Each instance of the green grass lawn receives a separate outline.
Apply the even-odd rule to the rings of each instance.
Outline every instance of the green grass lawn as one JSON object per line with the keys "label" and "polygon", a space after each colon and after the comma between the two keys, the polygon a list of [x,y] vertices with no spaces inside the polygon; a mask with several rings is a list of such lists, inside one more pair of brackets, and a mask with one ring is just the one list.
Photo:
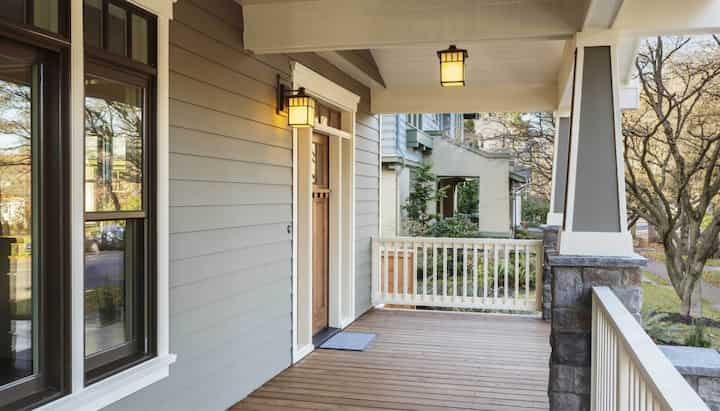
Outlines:
{"label": "green grass lawn", "polygon": [[[644,273],[646,279],[653,282],[654,284],[645,281],[642,286],[643,290],[643,302],[642,313],[644,319],[654,313],[679,313],[680,309],[680,300],[672,288],[666,288],[670,285],[666,280],[659,278],[648,272]],[[663,338],[678,344],[683,344],[692,327],[689,325],[668,322]],[[720,349],[720,328],[714,327],[706,327],[706,333],[715,349]],[[703,316],[710,319],[716,320],[720,320],[720,311],[712,307],[707,301],[703,301]]]}

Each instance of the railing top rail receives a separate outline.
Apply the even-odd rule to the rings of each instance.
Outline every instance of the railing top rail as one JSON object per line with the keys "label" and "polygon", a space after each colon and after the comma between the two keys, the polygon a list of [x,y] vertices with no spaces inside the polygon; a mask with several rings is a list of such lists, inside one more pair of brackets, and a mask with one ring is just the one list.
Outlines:
{"label": "railing top rail", "polygon": [[658,397],[668,409],[675,411],[709,411],[709,409],[667,358],[645,332],[641,326],[625,307],[609,287],[593,287],[593,302],[606,313],[609,320],[617,331],[626,350],[637,366],[647,379]]}
{"label": "railing top rail", "polygon": [[460,238],[438,237],[421,237],[399,236],[394,236],[392,237],[373,237],[373,241],[380,242],[418,242],[451,244],[455,243],[470,244],[502,244],[525,245],[543,245],[543,240],[519,239],[493,238]]}

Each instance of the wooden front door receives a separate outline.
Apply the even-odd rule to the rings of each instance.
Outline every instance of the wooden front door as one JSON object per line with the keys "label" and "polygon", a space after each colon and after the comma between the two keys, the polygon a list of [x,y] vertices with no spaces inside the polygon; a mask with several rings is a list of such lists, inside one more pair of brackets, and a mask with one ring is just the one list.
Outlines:
{"label": "wooden front door", "polygon": [[329,305],[329,202],[329,140],[327,136],[313,133],[312,152],[313,207],[312,212],[313,259],[312,263],[313,271],[313,309],[312,313],[313,323],[313,335],[328,327]]}

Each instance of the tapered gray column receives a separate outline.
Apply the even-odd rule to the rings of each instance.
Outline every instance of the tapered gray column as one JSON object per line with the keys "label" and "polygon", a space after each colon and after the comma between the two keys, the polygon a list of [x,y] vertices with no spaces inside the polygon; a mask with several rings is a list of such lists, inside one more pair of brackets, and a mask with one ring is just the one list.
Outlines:
{"label": "tapered gray column", "polygon": [[642,296],[641,285],[642,267],[647,260],[633,253],[632,242],[626,227],[624,168],[622,152],[622,137],[619,120],[618,88],[614,68],[613,32],[588,34],[580,33],[576,36],[576,58],[570,128],[568,172],[563,223],[559,238],[559,252],[552,249],[546,249],[545,269],[550,285],[551,348],[550,373],[548,392],[551,411],[586,411],[591,409],[591,362],[593,329],[591,325],[592,302],[591,295],[593,287],[600,286],[610,287],[624,304],[630,313],[639,318]]}
{"label": "tapered gray column", "polygon": [[550,206],[550,210],[547,217],[547,225],[552,226],[561,226],[563,221],[565,202],[565,193],[567,185],[567,176],[569,152],[570,122],[570,113],[555,112],[555,124],[556,130],[555,135],[553,159],[552,178]]}
{"label": "tapered gray column", "polygon": [[619,91],[618,82],[614,73],[614,47],[611,40],[604,44],[595,38],[590,42],[578,34],[577,42],[570,129],[568,172],[564,216],[560,242],[560,255],[608,256],[633,256],[632,240],[626,224],[624,169],[622,154],[622,133],[620,127]]}

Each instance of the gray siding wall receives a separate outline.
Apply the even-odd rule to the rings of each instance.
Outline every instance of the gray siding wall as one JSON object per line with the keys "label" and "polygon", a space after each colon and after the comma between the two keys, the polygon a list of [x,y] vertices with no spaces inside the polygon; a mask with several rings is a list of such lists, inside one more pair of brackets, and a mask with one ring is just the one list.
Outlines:
{"label": "gray siding wall", "polygon": [[356,149],[357,168],[356,215],[357,313],[361,314],[370,307],[370,238],[378,231],[379,189],[378,161],[379,151],[378,118],[369,114],[369,91],[314,54],[298,56],[253,56],[242,49],[242,10],[233,0],[182,0],[175,5],[175,20],[171,23],[170,134],[170,351],[178,355],[178,362],[171,367],[171,376],[107,408],[111,410],[225,410],[291,364],[291,291],[292,239],[286,228],[292,221],[292,140],[286,117],[275,116],[275,76],[279,74],[289,81],[291,58],[299,60],[363,97],[358,115]]}

